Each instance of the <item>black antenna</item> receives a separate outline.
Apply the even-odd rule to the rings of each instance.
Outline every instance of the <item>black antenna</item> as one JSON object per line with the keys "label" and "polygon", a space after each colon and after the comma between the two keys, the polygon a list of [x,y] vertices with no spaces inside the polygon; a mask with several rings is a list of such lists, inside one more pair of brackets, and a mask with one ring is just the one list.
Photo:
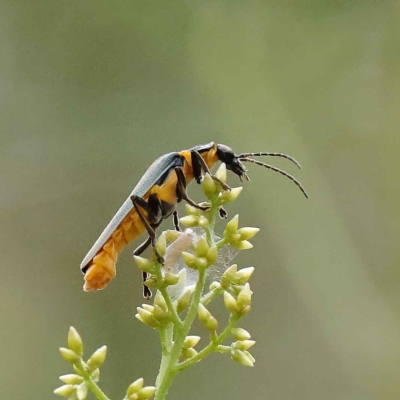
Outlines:
{"label": "black antenna", "polygon": [[294,163],[300,170],[302,167],[298,161],[295,158],[283,153],[275,153],[263,152],[259,152],[257,153],[243,153],[237,156],[239,158],[244,158],[258,156],[268,156],[279,157],[287,159]]}
{"label": "black antenna", "polygon": [[[273,166],[248,157],[247,154],[250,154],[250,153],[244,153],[243,155],[239,155],[238,157],[240,161],[255,163],[256,164],[272,170],[281,174],[293,181],[299,188],[302,192],[307,199],[309,197],[308,196],[305,190],[302,186],[300,182],[296,180],[293,176],[278,168]],[[287,156],[283,158],[288,158],[301,168],[300,164],[295,160],[288,156],[284,155],[285,156]],[[275,155],[280,153],[252,153],[251,154],[258,155],[263,155],[267,154],[270,155],[274,154]]]}

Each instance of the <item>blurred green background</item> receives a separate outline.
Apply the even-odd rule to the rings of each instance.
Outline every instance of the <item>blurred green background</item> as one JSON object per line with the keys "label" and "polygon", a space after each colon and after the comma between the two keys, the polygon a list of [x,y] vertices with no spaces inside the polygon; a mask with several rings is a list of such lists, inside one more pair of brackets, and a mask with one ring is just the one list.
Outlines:
{"label": "blurred green background", "polygon": [[[83,336],[88,354],[104,343],[109,346],[108,358],[102,372],[101,386],[112,399],[121,399],[128,384],[141,375],[149,385],[155,380],[160,356],[157,334],[134,319],[135,307],[142,304],[140,278],[130,256],[136,241],[120,257],[117,276],[103,292],[85,294],[78,264],[151,162],[161,154],[212,141],[228,144],[236,151],[282,151],[297,157],[304,167],[300,172],[286,160],[267,160],[297,176],[310,194],[308,202],[287,178],[249,164],[252,179],[239,199],[228,210],[232,216],[239,211],[243,225],[260,227],[262,231],[253,241],[255,248],[235,259],[240,266],[254,265],[254,308],[243,324],[258,342],[253,351],[257,361],[254,369],[241,367],[222,355],[214,355],[178,378],[169,394],[171,399],[375,400],[400,399],[400,310],[399,201],[400,47],[399,2],[395,1],[179,1],[39,1],[2,0],[0,16],[0,147],[2,275],[1,282],[1,398],[34,400],[56,398],[51,392],[59,385],[58,376],[70,370],[56,349],[66,343],[67,328],[73,324]],[[194,199],[202,199],[195,185],[189,187]],[[231,176],[230,185],[240,184],[235,176]],[[222,304],[216,314],[224,315]]]}

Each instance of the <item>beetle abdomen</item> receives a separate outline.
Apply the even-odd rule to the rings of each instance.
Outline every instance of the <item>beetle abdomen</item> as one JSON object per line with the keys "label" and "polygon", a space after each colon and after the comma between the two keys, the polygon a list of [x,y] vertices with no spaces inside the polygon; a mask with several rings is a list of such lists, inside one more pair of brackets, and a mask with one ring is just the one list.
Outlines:
{"label": "beetle abdomen", "polygon": [[126,216],[111,235],[104,245],[96,255],[89,263],[85,273],[85,279],[84,290],[87,291],[103,289],[116,274],[116,264],[119,254],[123,248],[141,234],[145,229],[143,224],[135,209],[132,209],[130,213]]}

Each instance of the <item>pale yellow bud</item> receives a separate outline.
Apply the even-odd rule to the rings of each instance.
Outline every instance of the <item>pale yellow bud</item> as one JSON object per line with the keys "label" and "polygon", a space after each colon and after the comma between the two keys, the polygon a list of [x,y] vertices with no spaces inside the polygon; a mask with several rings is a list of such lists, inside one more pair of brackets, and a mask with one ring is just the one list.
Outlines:
{"label": "pale yellow bud", "polygon": [[237,349],[235,349],[232,354],[232,359],[238,363],[244,366],[253,367],[254,365],[250,358],[242,351]]}
{"label": "pale yellow bud", "polygon": [[142,304],[142,308],[150,312],[151,313],[155,312],[154,311],[154,306],[150,305],[145,303],[146,304]]}
{"label": "pale yellow bud", "polygon": [[225,306],[230,313],[237,313],[238,309],[237,303],[235,298],[232,295],[225,291],[223,295],[224,297],[224,302]]}
{"label": "pale yellow bud", "polygon": [[184,343],[184,347],[187,348],[191,348],[196,346],[200,340],[202,338],[199,336],[187,336],[185,339]]}
{"label": "pale yellow bud", "polygon": [[215,263],[217,259],[218,255],[218,250],[216,245],[210,247],[208,251],[206,256],[208,264],[208,266],[209,266]]}
{"label": "pale yellow bud", "polygon": [[68,338],[68,346],[70,350],[74,351],[77,355],[81,357],[83,354],[83,345],[82,340],[79,334],[75,328],[71,326],[69,329]]}
{"label": "pale yellow bud", "polygon": [[242,328],[233,328],[231,331],[231,332],[235,339],[240,341],[247,340],[251,338],[251,336],[249,332]]}
{"label": "pale yellow bud", "polygon": [[143,386],[144,382],[144,378],[140,378],[136,380],[131,384],[129,386],[126,393],[129,396],[133,394],[138,392]]}
{"label": "pale yellow bud", "polygon": [[240,270],[236,273],[236,279],[239,284],[244,284],[249,280],[252,275],[254,271],[254,267],[248,267]]}
{"label": "pale yellow bud", "polygon": [[190,215],[199,216],[200,216],[201,213],[199,209],[190,205],[191,204],[186,203],[185,205],[186,213]]}
{"label": "pale yellow bud", "polygon": [[205,216],[201,215],[198,220],[198,226],[199,226],[204,229],[208,227],[209,226],[209,222],[207,218]]}
{"label": "pale yellow bud", "polygon": [[154,328],[159,326],[159,322],[155,319],[152,313],[142,308],[139,307],[137,308],[138,314],[135,315],[135,317],[145,324]]}
{"label": "pale yellow bud", "polygon": [[224,183],[226,183],[227,177],[227,172],[226,165],[225,163],[221,163],[221,164],[218,168],[215,174],[215,175],[218,179]]}
{"label": "pale yellow bud", "polygon": [[228,238],[237,232],[238,227],[239,217],[238,215],[235,215],[228,223],[225,228],[223,235],[226,238]]}
{"label": "pale yellow bud", "polygon": [[221,287],[226,289],[236,281],[237,266],[238,265],[234,264],[228,268],[223,274],[221,278]]}
{"label": "pale yellow bud", "polygon": [[245,250],[253,248],[253,246],[249,241],[245,240],[235,243],[231,243],[234,247],[240,250]]}
{"label": "pale yellow bud", "polygon": [[229,191],[226,191],[222,193],[219,197],[220,204],[227,204],[232,202],[235,201],[242,191],[243,189],[243,187],[235,187],[237,188],[233,188]]}
{"label": "pale yellow bud", "polygon": [[63,382],[67,384],[75,385],[79,384],[83,382],[83,378],[81,376],[74,374],[67,374],[59,377],[59,379]]}
{"label": "pale yellow bud", "polygon": [[169,272],[164,275],[163,280],[164,284],[169,286],[170,285],[174,285],[178,283],[179,279],[179,278],[178,274],[174,274]]}
{"label": "pale yellow bud", "polygon": [[96,350],[87,362],[87,367],[88,365],[89,369],[93,370],[100,367],[104,362],[106,357],[107,350],[107,346],[103,345],[105,346],[103,346]]}
{"label": "pale yellow bud", "polygon": [[165,233],[165,235],[167,242],[171,243],[178,239],[182,233],[182,232],[175,230],[167,230],[163,233]]}
{"label": "pale yellow bud", "polygon": [[188,359],[193,357],[199,353],[194,349],[192,348],[184,348],[182,352],[182,356],[184,359]]}
{"label": "pale yellow bud", "polygon": [[55,390],[54,389],[54,394],[60,395],[60,396],[68,398],[69,397],[76,391],[76,386],[69,384],[68,384],[60,387]]}
{"label": "pale yellow bud", "polygon": [[199,320],[204,324],[202,325],[207,325],[208,320],[211,316],[211,313],[207,310],[205,306],[200,303],[198,309],[198,316]]}
{"label": "pale yellow bud", "polygon": [[88,392],[88,387],[87,389],[86,383],[82,383],[77,387],[76,394],[77,400],[85,400],[87,396]]}
{"label": "pale yellow bud", "polygon": [[195,251],[197,256],[200,257],[204,257],[207,255],[209,248],[207,241],[204,237],[200,237],[200,238],[196,245]]}
{"label": "pale yellow bud", "polygon": [[246,283],[241,290],[237,298],[237,304],[240,309],[242,309],[245,307],[250,305],[251,304],[251,300],[252,292],[250,289],[250,285],[247,283]]}
{"label": "pale yellow bud", "polygon": [[72,364],[73,364],[80,360],[80,357],[72,350],[65,348],[60,347],[59,350],[63,358],[68,362]]}
{"label": "pale yellow bud", "polygon": [[138,267],[143,271],[149,273],[154,273],[155,269],[154,270],[155,265],[154,261],[138,256],[133,256],[134,259]]}
{"label": "pale yellow bud", "polygon": [[161,255],[164,255],[166,250],[167,243],[166,239],[166,235],[163,233],[158,237],[156,245],[158,250]]}
{"label": "pale yellow bud", "polygon": [[157,291],[155,295],[153,304],[156,305],[157,305],[165,311],[167,310],[167,305],[165,301],[163,296],[160,291]]}
{"label": "pale yellow bud", "polygon": [[208,173],[207,172],[204,176],[202,183],[202,187],[203,191],[207,198],[211,200],[211,199],[215,198],[218,189],[214,181]]}
{"label": "pale yellow bud", "polygon": [[152,386],[148,386],[139,390],[137,394],[139,400],[146,400],[150,398],[154,395],[156,388]]}
{"label": "pale yellow bud", "polygon": [[194,288],[187,288],[180,298],[178,299],[177,304],[177,312],[179,313],[185,310],[189,305],[191,299],[192,293],[193,295]]}
{"label": "pale yellow bud", "polygon": [[206,328],[210,331],[212,332],[216,331],[216,330],[218,326],[218,322],[215,317],[211,316],[210,316],[206,324]]}
{"label": "pale yellow bud", "polygon": [[182,257],[186,265],[191,268],[196,268],[196,263],[197,259],[195,255],[192,254],[187,252],[183,252],[182,255]]}
{"label": "pale yellow bud", "polygon": [[180,219],[180,223],[185,226],[188,227],[194,227],[198,226],[199,217],[197,216],[192,215],[188,215],[181,218]]}
{"label": "pale yellow bud", "polygon": [[260,230],[259,228],[249,227],[246,227],[238,229],[237,233],[239,233],[241,238],[241,240],[246,240],[250,239],[256,235]]}
{"label": "pale yellow bud", "polygon": [[255,343],[255,341],[253,340],[242,340],[240,341],[236,341],[238,342],[234,343],[234,347],[240,350],[247,350],[252,347]]}

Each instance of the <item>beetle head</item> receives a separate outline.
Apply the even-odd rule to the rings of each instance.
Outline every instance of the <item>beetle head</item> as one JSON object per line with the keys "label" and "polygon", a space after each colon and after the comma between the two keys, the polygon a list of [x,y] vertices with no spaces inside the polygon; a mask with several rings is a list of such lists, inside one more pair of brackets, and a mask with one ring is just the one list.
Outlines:
{"label": "beetle head", "polygon": [[241,180],[245,179],[248,180],[250,179],[246,173],[246,169],[239,159],[235,154],[231,148],[227,146],[222,144],[217,144],[217,155],[220,161],[226,164],[226,168],[231,171],[238,175]]}

